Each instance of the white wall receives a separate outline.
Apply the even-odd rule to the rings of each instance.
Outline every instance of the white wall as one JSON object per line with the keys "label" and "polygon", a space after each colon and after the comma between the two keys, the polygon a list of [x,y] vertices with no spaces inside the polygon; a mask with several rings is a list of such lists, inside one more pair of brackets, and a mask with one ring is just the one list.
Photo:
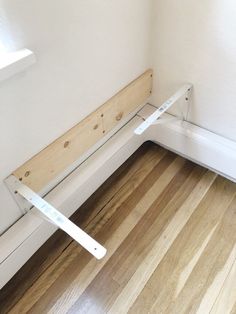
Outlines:
{"label": "white wall", "polygon": [[153,0],[154,4],[153,13],[153,40],[152,59],[155,72],[155,86],[152,101],[155,104],[159,104],[170,96],[182,84],[186,82],[192,82],[194,85],[194,100],[191,111],[188,119],[198,125],[236,141],[236,4],[234,0],[206,0],[202,1],[190,0]]}
{"label": "white wall", "polygon": [[18,218],[20,213],[3,184],[3,179],[24,162],[90,113],[150,66],[149,62],[150,26],[151,0],[73,0],[69,1],[65,0],[0,0],[0,51],[5,49],[12,50],[27,47],[35,52],[38,60],[36,65],[32,66],[28,71],[0,84],[0,223],[0,234]]}

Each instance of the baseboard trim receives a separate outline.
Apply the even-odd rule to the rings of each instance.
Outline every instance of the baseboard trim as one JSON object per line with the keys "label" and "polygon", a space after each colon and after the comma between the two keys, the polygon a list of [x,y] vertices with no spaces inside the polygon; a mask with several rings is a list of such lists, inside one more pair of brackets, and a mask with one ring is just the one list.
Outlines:
{"label": "baseboard trim", "polygon": [[[236,183],[236,142],[230,140],[188,122],[179,120],[173,120],[173,115],[165,114],[163,118],[165,119],[169,119],[170,123],[162,123],[154,125],[147,130],[145,134],[145,139],[152,141],[174,152],[219,174]],[[154,106],[146,105],[139,115],[145,118],[149,114],[155,111]]]}

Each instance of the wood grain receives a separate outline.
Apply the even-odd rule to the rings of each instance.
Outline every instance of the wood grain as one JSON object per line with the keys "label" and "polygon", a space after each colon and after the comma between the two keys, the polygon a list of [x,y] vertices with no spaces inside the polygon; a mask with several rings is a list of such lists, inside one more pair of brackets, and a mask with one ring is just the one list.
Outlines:
{"label": "wood grain", "polygon": [[[153,273],[147,284],[132,307],[131,314],[140,309],[154,312],[158,309],[162,313],[168,313],[167,308],[170,303],[175,302],[179,295],[183,290],[201,257],[198,250],[203,254],[205,248],[210,240],[213,235],[212,230],[214,230],[218,220],[220,220],[232,200],[234,189],[234,185],[221,178],[217,178],[206,195],[197,207],[182,231],[173,244],[172,249],[168,251],[166,255]],[[184,304],[181,305],[184,311]],[[155,290],[153,290],[153,285],[155,285]],[[187,301],[183,302],[186,306]],[[146,299],[148,303],[144,304]],[[158,280],[158,285],[155,284]],[[146,294],[149,294],[147,299]]]}
{"label": "wood grain", "polygon": [[152,69],[147,71],[123,89],[99,108],[51,144],[13,172],[12,174],[36,192],[40,191],[63,171],[77,160],[90,148],[100,140],[119,123],[124,118],[145,102],[150,95],[152,88]]}
{"label": "wood grain", "polygon": [[[139,150],[120,168],[115,172],[113,176],[108,179],[99,189],[71,218],[74,222],[82,228],[87,230],[96,224],[93,223],[93,218],[97,216],[100,211],[113,199],[115,195],[119,195],[123,188],[127,187],[130,184],[137,178],[141,179],[143,174],[147,175],[151,171],[158,161],[159,155],[163,157],[166,152],[158,147],[149,142],[147,142],[139,148]],[[54,264],[60,263],[58,256],[62,260],[68,263],[67,255],[71,255],[68,251],[78,247],[67,235],[59,230],[45,244],[31,259],[29,263],[27,263],[1,291],[0,296],[0,303],[3,308],[8,310],[10,306],[18,301],[23,296],[25,292],[40,276],[47,269],[50,267],[54,269],[59,267]],[[141,175],[137,175],[138,171],[140,174],[140,169],[143,170]],[[16,286],[21,288],[16,290]],[[11,298],[8,297],[10,294]]]}
{"label": "wood grain", "polygon": [[[226,313],[224,314],[236,313],[236,306],[234,310],[234,306],[236,302],[236,261],[235,261],[222,287],[219,295],[211,310],[210,314],[217,314]],[[233,250],[234,250],[234,253],[236,249],[236,245]]]}
{"label": "wood grain", "polygon": [[[235,281],[236,255],[236,184],[159,147],[151,143],[145,143],[86,203],[79,210],[73,219],[86,229],[98,240],[108,248],[108,254],[104,259],[98,262],[60,232],[53,236],[49,241],[24,267],[0,293],[0,313],[140,313],[187,313],[223,313],[235,313],[236,305]],[[48,257],[44,261],[41,255],[47,256],[48,251]]]}

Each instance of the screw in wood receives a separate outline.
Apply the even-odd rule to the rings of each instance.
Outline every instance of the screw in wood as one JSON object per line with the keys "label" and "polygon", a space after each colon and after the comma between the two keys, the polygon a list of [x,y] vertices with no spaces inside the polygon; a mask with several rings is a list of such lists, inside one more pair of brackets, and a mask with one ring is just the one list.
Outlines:
{"label": "screw in wood", "polygon": [[95,130],[97,130],[99,126],[97,123],[93,128]]}
{"label": "screw in wood", "polygon": [[26,171],[25,176],[26,177],[28,177],[30,175],[30,171]]}

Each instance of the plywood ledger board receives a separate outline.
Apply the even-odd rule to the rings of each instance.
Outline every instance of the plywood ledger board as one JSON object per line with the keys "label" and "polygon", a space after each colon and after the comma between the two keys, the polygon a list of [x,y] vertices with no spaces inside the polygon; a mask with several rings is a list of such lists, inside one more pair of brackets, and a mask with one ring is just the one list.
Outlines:
{"label": "plywood ledger board", "polygon": [[143,74],[123,89],[95,111],[51,144],[28,161],[12,173],[12,174],[36,192],[41,191],[45,186],[86,152],[90,148],[100,140],[129,114],[144,102],[150,95],[152,88],[152,79],[153,71],[150,69]]}

